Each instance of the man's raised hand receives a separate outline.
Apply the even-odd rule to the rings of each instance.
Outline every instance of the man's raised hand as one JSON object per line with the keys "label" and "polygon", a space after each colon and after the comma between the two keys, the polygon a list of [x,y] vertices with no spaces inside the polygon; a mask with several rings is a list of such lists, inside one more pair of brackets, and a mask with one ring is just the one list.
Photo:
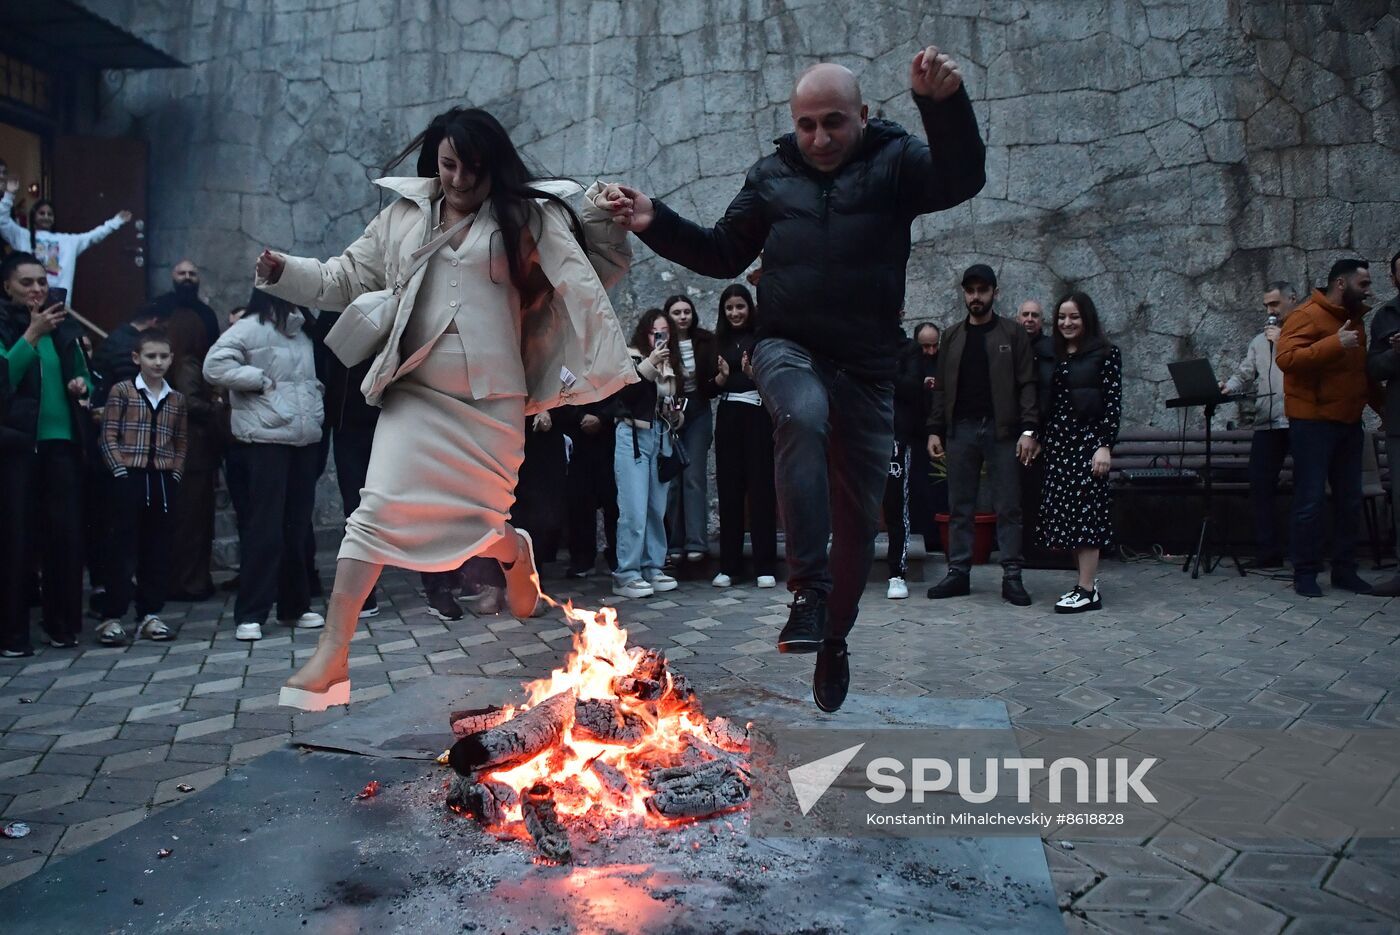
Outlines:
{"label": "man's raised hand", "polygon": [[594,205],[610,212],[615,223],[634,233],[639,233],[646,230],[654,219],[654,207],[650,198],[636,189],[616,183],[609,183],[596,198]]}
{"label": "man's raised hand", "polygon": [[1351,328],[1351,323],[1348,321],[1342,325],[1338,332],[1339,341],[1342,347],[1348,349],[1353,349],[1358,347],[1360,343],[1359,333]]}
{"label": "man's raised hand", "polygon": [[911,90],[916,94],[937,101],[943,101],[954,95],[962,85],[962,78],[958,66],[948,55],[941,53],[936,46],[929,46],[915,55],[911,64],[910,81]]}

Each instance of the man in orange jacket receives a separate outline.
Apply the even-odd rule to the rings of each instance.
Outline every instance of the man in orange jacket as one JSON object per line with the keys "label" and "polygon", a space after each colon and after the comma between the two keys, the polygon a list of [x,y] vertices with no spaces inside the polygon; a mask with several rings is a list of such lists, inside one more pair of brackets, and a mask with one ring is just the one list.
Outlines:
{"label": "man in orange jacket", "polygon": [[1362,456],[1364,440],[1361,418],[1368,401],[1379,412],[1383,407],[1378,386],[1369,380],[1366,370],[1366,337],[1362,320],[1369,309],[1371,277],[1365,260],[1344,259],[1332,264],[1325,291],[1314,289],[1309,299],[1288,317],[1278,341],[1276,361],[1284,376],[1285,411],[1289,420],[1294,466],[1294,491],[1291,536],[1295,592],[1306,597],[1323,596],[1316,579],[1320,570],[1321,516],[1329,481],[1334,499],[1331,580],[1333,587],[1361,594],[1372,594],[1372,586],[1357,574],[1356,543],[1362,496]]}

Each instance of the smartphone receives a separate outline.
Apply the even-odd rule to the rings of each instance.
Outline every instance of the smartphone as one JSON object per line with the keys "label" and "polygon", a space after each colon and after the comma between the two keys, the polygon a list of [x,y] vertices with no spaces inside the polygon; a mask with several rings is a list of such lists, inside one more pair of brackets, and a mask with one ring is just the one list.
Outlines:
{"label": "smartphone", "polygon": [[56,304],[65,305],[68,293],[66,288],[60,287],[50,287],[48,291],[48,296],[43,304],[42,308],[49,308]]}
{"label": "smartphone", "polygon": [[652,335],[654,349],[658,349],[667,345],[668,335],[654,331]]}

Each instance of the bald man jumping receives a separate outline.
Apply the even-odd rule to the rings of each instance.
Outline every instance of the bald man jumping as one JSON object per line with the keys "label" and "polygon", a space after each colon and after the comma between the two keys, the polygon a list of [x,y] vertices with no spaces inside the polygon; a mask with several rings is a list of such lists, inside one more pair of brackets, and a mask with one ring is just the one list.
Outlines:
{"label": "bald man jumping", "polygon": [[918,215],[948,209],[971,199],[985,184],[985,149],[958,66],[932,45],[913,56],[909,84],[928,139],[927,144],[892,122],[870,118],[854,73],[830,63],[811,66],[798,78],[789,104],[795,131],[776,140],[776,150],[750,167],[743,187],[715,227],[705,228],[683,218],[660,201],[624,186],[612,205],[616,221],[634,232],[655,252],[702,275],[732,280],[763,254],[763,275],[758,286],[758,340],[751,357],[755,382],[773,418],[777,489],[793,603],[777,646],[782,653],[818,653],[813,682],[813,699],[823,711],[837,711],[846,697],[850,677],[846,642],[872,562],[880,505],[893,444],[893,385],[913,221]]}

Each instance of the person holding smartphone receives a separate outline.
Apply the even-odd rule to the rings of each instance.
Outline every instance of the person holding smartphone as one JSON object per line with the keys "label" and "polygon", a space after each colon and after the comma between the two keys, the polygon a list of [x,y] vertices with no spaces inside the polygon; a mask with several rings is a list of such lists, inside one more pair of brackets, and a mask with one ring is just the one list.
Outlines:
{"label": "person holding smartphone", "polygon": [[45,269],[36,256],[16,251],[0,262],[0,279],[4,301],[0,308],[0,352],[5,357],[12,398],[0,426],[0,486],[7,498],[0,526],[0,655],[14,658],[32,655],[28,605],[30,556],[38,546],[42,576],[42,623],[52,647],[77,647],[82,624],[82,500],[84,451],[89,418],[84,405],[93,385],[80,340],[83,330],[62,302],[53,300]]}
{"label": "person holding smartphone", "polygon": [[[1385,411],[1384,420],[1388,461],[1390,465],[1390,492],[1393,514],[1400,525],[1400,480],[1395,472],[1400,460],[1400,251],[1390,259],[1388,274],[1398,294],[1377,309],[1373,316],[1366,363],[1368,376],[1373,381],[1384,384]],[[1386,581],[1375,585],[1373,594],[1387,597],[1400,596],[1400,573]],[[1397,555],[1400,555],[1400,534],[1397,538]]]}
{"label": "person holding smartphone", "polygon": [[680,427],[683,418],[674,401],[680,385],[674,362],[680,359],[677,339],[665,311],[651,308],[640,317],[628,349],[641,381],[626,386],[617,396],[618,413],[614,457],[614,470],[618,496],[617,565],[612,592],[623,597],[642,598],[678,587],[677,580],[663,571],[667,546],[665,518],[670,482],[660,480],[657,461],[671,453],[671,433]]}

